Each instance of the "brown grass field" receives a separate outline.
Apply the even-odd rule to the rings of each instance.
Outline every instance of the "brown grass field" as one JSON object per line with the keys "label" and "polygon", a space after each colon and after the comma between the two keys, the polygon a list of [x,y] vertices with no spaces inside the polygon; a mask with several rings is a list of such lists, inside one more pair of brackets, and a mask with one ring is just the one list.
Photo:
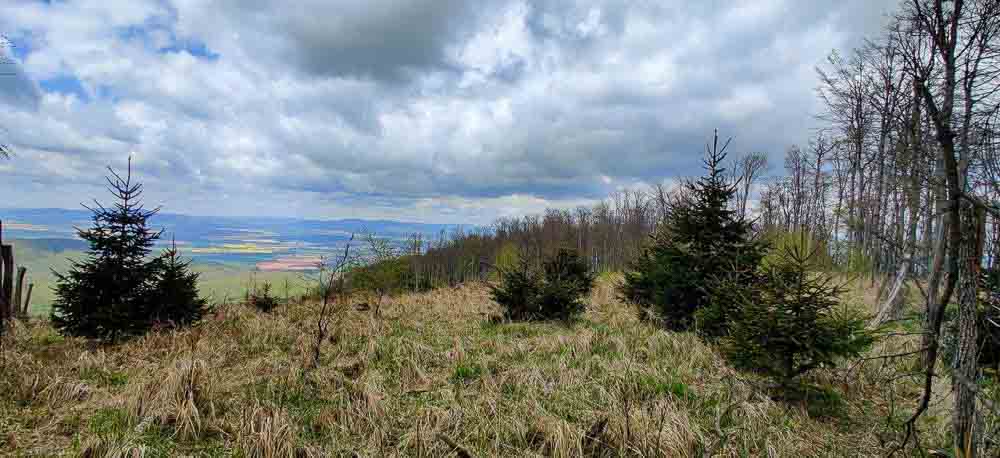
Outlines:
{"label": "brown grass field", "polygon": [[[318,369],[303,377],[317,310],[315,303],[293,303],[267,316],[240,304],[226,305],[195,329],[157,332],[115,347],[98,347],[81,340],[61,337],[43,320],[17,324],[4,349],[0,388],[0,454],[15,456],[75,456],[98,457],[221,456],[259,457],[378,456],[881,456],[898,440],[899,425],[917,402],[920,390],[914,380],[896,375],[912,363],[912,357],[846,362],[841,368],[820,370],[808,380],[835,394],[804,404],[772,401],[759,378],[731,370],[715,349],[691,334],[667,333],[637,320],[635,312],[615,299],[613,283],[606,275],[597,285],[584,318],[576,323],[496,323],[489,319],[499,312],[481,284],[398,297],[383,307],[382,318],[350,308],[337,314]],[[946,398],[934,400],[934,410],[921,422],[923,447],[946,444]],[[915,348],[915,337],[901,336],[884,341],[871,354],[901,353]],[[851,300],[864,303],[861,290]]]}

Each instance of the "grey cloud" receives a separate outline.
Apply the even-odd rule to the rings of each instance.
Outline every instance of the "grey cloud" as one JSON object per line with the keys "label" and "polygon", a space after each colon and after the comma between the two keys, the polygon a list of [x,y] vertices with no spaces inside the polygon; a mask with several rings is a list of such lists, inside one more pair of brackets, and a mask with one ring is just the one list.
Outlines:
{"label": "grey cloud", "polygon": [[0,102],[10,107],[18,109],[37,110],[41,94],[39,88],[25,73],[19,62],[10,55],[4,39],[0,38]]}
{"label": "grey cloud", "polygon": [[265,60],[279,71],[303,71],[306,75],[326,77],[360,77],[389,82],[406,81],[429,69],[447,69],[452,67],[446,56],[446,47],[474,32],[480,20],[492,10],[490,2],[472,2],[461,0],[414,0],[326,1],[314,0],[291,3],[229,0],[177,9],[187,33],[203,35],[209,45],[215,45],[224,52],[228,49],[239,48],[246,58]]}
{"label": "grey cloud", "polygon": [[[198,193],[229,195],[235,212],[373,211],[400,216],[428,211],[482,217],[513,205],[523,209],[600,198],[618,186],[698,173],[702,148],[715,127],[725,136],[734,135],[733,153],[764,150],[776,155],[807,138],[816,106],[813,68],[832,48],[850,46],[879,28],[883,6],[861,0],[802,2],[547,0],[521,5],[513,1],[470,2],[425,0],[288,4],[261,0],[205,2],[175,0],[166,19],[158,8],[131,16],[138,27],[154,16],[158,28],[171,29],[175,39],[202,42],[219,58],[205,60],[181,50],[164,54],[120,41],[95,43],[118,53],[116,62],[94,61],[86,46],[67,46],[70,41],[118,40],[104,36],[70,35],[39,16],[25,28],[51,29],[37,62],[59,61],[90,85],[109,85],[114,96],[71,105],[48,94],[37,115],[0,113],[0,120],[26,129],[17,140],[31,151],[63,156],[79,170],[124,160],[129,151],[137,152],[137,167],[163,195],[196,209],[212,209]],[[44,169],[15,169],[17,179],[59,182]]]}
{"label": "grey cloud", "polygon": [[407,77],[407,72],[445,65],[444,48],[462,28],[474,3],[460,0],[430,1],[424,0],[413,0],[401,2],[347,2],[332,8],[315,5],[311,8],[303,8],[281,20],[280,28],[288,33],[290,49],[297,57],[298,65],[310,72],[318,74],[370,76],[379,79],[395,79]]}

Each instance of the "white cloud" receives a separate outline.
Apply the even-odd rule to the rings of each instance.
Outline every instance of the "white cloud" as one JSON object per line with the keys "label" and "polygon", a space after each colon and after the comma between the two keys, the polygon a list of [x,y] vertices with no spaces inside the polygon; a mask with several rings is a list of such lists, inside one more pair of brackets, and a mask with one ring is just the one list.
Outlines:
{"label": "white cloud", "polygon": [[[813,68],[831,49],[847,47],[877,27],[890,1],[756,2],[629,2],[617,0],[488,1],[312,2],[291,7],[281,1],[181,0],[40,2],[19,0],[0,6],[0,28],[29,47],[16,84],[0,79],[0,120],[19,154],[0,173],[15,185],[14,206],[69,206],[100,194],[101,171],[106,164],[121,167],[131,151],[151,197],[173,212],[294,215],[316,217],[360,216],[483,223],[496,216],[591,202],[625,183],[653,182],[696,171],[701,144],[714,128],[737,137],[735,148],[781,153],[788,144],[804,140],[815,108]],[[83,93],[66,85],[77,80]]]}

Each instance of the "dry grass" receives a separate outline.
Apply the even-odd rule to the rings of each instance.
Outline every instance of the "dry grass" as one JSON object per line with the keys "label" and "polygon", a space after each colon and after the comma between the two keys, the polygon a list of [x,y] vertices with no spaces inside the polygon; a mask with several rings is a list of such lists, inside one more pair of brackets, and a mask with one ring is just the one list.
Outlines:
{"label": "dry grass", "polygon": [[[401,297],[384,305],[382,319],[351,309],[335,319],[320,368],[304,376],[315,309],[312,304],[294,304],[268,315],[234,304],[196,330],[161,332],[112,348],[97,348],[79,340],[61,338],[44,321],[19,326],[7,345],[4,371],[0,377],[0,451],[19,456],[234,456],[257,457],[349,456],[603,456],[877,456],[891,447],[895,428],[912,407],[920,391],[911,379],[897,376],[913,359],[872,360],[818,373],[809,380],[835,393],[824,402],[791,405],[769,399],[759,379],[732,371],[713,348],[692,335],[664,332],[637,321],[634,312],[616,300],[611,280],[601,279],[587,313],[578,323],[494,324],[489,318],[499,313],[482,286],[472,285]],[[944,443],[941,418],[929,416],[923,423],[923,445]],[[912,346],[915,338],[898,336],[872,352],[896,353]]]}

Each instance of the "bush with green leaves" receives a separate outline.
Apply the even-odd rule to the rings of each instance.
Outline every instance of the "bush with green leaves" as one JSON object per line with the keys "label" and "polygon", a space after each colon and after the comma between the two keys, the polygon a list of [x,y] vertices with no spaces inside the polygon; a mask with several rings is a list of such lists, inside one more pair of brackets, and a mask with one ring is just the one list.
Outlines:
{"label": "bush with green leaves", "polygon": [[586,306],[584,299],[592,290],[594,283],[594,279],[585,260],[579,256],[575,250],[561,249],[552,257],[543,263],[543,279],[538,300],[540,309],[545,316],[567,320],[583,312]]}
{"label": "bush with green leaves", "polygon": [[699,335],[708,340],[715,340],[727,334],[731,323],[740,313],[740,304],[745,291],[740,287],[734,288],[730,285],[751,285],[760,283],[763,279],[761,266],[766,267],[773,263],[782,262],[783,253],[789,250],[799,250],[810,253],[808,266],[809,270],[828,271],[833,270],[833,265],[824,243],[817,240],[808,233],[801,231],[775,231],[764,235],[768,248],[760,261],[760,266],[749,262],[741,266],[734,263],[731,271],[723,271],[707,281],[705,288],[707,300],[694,314],[695,329]]}
{"label": "bush with green leaves", "polygon": [[839,358],[858,356],[873,344],[873,335],[865,329],[865,317],[841,304],[839,298],[847,289],[827,273],[812,271],[812,255],[800,246],[791,246],[777,253],[767,265],[761,266],[757,281],[747,284],[729,282],[724,286],[732,292],[729,296],[737,302],[739,312],[730,324],[730,333],[723,341],[724,353],[735,367],[760,373],[777,381],[782,393],[791,394],[799,392],[797,383],[802,375],[817,368],[834,365]]}
{"label": "bush with green leaves", "polygon": [[536,312],[536,297],[541,283],[540,276],[527,259],[521,258],[513,266],[502,270],[498,269],[500,276],[499,284],[493,284],[489,285],[491,296],[503,309],[503,314],[506,319],[517,320],[527,319]]}
{"label": "bush with green leaves", "polygon": [[584,299],[592,289],[594,280],[585,261],[573,250],[561,249],[553,256],[543,262],[541,270],[534,268],[528,260],[523,258],[518,260],[515,267],[502,270],[500,283],[491,286],[491,296],[504,309],[504,318],[517,321],[532,320],[572,320],[585,310],[586,304]]}
{"label": "bush with green leaves", "polygon": [[742,287],[733,288],[732,284],[742,286],[755,284],[760,281],[760,271],[758,266],[750,266],[741,271],[724,272],[708,280],[705,286],[706,298],[704,305],[696,310],[693,315],[693,329],[699,336],[708,341],[715,342],[724,336],[728,335],[732,321],[738,318],[741,312],[741,303],[746,293]]}
{"label": "bush with green leaves", "polygon": [[407,265],[403,258],[393,258],[378,261],[374,263],[354,268],[350,273],[351,286],[355,291],[368,293],[373,296],[373,311],[376,316],[380,316],[380,308],[383,301],[386,297],[391,297],[402,292],[407,284]]}
{"label": "bush with green leaves", "polygon": [[[666,220],[653,235],[651,240],[625,273],[621,291],[623,299],[638,306],[643,319],[655,319],[671,330],[690,330],[696,323],[698,310],[710,305],[713,284],[723,279],[729,279],[738,283],[748,281],[742,275],[754,271],[764,255],[766,244],[754,238],[750,222],[741,217],[732,205],[738,184],[729,179],[722,164],[726,156],[724,145],[721,150],[717,147],[709,149],[704,162],[707,174],[696,181],[684,183],[679,199],[671,205]],[[724,335],[726,331],[726,308],[724,304],[701,316],[702,324],[713,333]]]}
{"label": "bush with green leaves", "polygon": [[402,256],[400,251],[391,239],[378,237],[373,233],[369,233],[364,236],[367,244],[367,255],[354,260],[354,267],[350,269],[348,282],[351,289],[357,292],[363,292],[371,295],[373,311],[375,316],[379,316],[382,303],[385,298],[394,296],[402,292],[406,286],[414,284],[410,272],[408,260]]}

